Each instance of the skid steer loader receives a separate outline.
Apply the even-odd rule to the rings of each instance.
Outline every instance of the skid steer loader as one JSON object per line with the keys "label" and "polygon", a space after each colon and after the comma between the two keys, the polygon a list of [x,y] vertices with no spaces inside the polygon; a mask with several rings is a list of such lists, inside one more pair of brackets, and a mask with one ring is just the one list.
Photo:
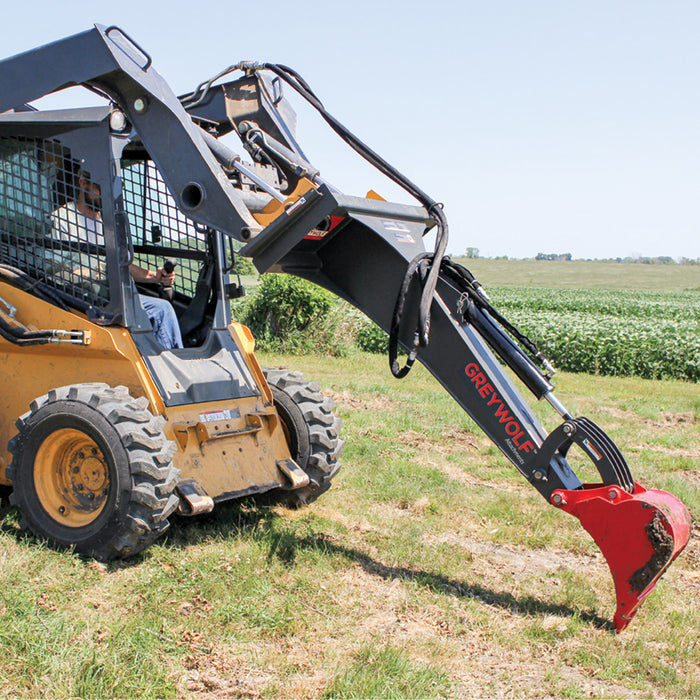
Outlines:
{"label": "skid steer loader", "polygon": [[[231,318],[230,300],[243,293],[235,274],[236,255],[251,257],[259,272],[285,272],[310,280],[350,302],[390,333],[390,365],[397,378],[405,375],[418,358],[548,503],[578,518],[605,554],[617,589],[616,629],[621,631],[689,538],[691,523],[686,507],[673,495],[636,484],[622,454],[604,431],[587,418],[573,416],[553,393],[551,366],[534,345],[495,310],[472,273],[446,258],[447,226],[442,207],[351,134],[326,109],[299,74],[282,65],[244,62],[230,67],[177,98],[153,68],[150,56],[119,27],[95,25],[93,29],[0,62],[0,353],[4,376],[0,410],[0,482],[7,486],[26,526],[41,539],[101,559],[127,556],[145,548],[167,528],[171,513],[201,514],[223,501],[261,492],[291,504],[308,503],[330,488],[343,446],[332,402],[298,373],[258,366],[251,332]],[[393,204],[372,193],[365,197],[346,196],[323,179],[296,141],[294,113],[283,93],[283,85],[309,102],[344,141],[417,200],[416,205]],[[59,89],[80,85],[104,98],[104,106],[38,112],[30,103]],[[184,346],[166,349],[153,332],[155,320],[145,313],[149,296],[170,298]],[[503,364],[539,399],[545,399],[559,416],[560,425],[548,434],[518,391]],[[582,484],[566,457],[573,445],[596,466],[600,481]],[[171,269],[178,264],[174,289],[150,288],[133,270]],[[235,134],[251,160],[247,163],[224,142]],[[435,250],[426,253],[422,238],[434,229]],[[72,210],[71,226],[61,226],[59,212]],[[93,199],[87,209],[83,184],[91,182]],[[397,358],[400,346],[408,353],[403,367]]]}

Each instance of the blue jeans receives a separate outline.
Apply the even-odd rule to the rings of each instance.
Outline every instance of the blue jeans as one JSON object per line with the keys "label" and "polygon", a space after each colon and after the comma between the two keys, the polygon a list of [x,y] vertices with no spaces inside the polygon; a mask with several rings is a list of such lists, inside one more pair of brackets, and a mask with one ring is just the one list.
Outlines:
{"label": "blue jeans", "polygon": [[171,303],[164,299],[143,295],[139,295],[140,301],[153,327],[155,336],[158,341],[165,349],[182,348],[183,344],[179,325],[175,311]]}

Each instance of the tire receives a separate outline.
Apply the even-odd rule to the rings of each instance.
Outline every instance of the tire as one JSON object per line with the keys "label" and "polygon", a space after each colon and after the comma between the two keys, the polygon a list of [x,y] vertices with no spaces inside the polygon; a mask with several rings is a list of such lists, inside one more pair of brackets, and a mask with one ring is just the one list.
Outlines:
{"label": "tire", "polygon": [[282,369],[263,369],[264,373],[272,392],[275,407],[280,417],[291,456],[300,468],[309,476],[310,482],[308,486],[289,491],[277,490],[270,494],[272,500],[294,507],[308,504],[314,501],[331,487],[331,481],[341,468],[339,458],[344,448],[344,442],[339,436],[342,420],[334,414],[334,401],[323,395],[317,382],[308,383],[300,373]]}
{"label": "tire", "polygon": [[17,421],[18,434],[8,443],[13,460],[7,472],[14,485],[10,500],[20,511],[23,526],[36,536],[58,548],[73,548],[77,553],[103,561],[132,555],[146,548],[169,528],[168,517],[177,507],[180,500],[173,494],[181,473],[171,464],[176,447],[163,434],[164,419],[150,413],[147,398],[134,399],[123,386],[112,388],[105,384],[78,384],[55,389],[32,402],[30,410]]}

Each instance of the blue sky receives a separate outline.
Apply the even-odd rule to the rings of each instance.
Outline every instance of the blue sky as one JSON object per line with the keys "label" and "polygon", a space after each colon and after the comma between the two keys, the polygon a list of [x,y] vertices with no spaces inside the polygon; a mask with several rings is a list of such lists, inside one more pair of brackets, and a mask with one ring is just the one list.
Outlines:
{"label": "blue sky", "polygon": [[[700,3],[689,0],[560,0],[480,0],[310,2],[147,2],[52,2],[37,0],[3,7],[1,53],[6,56],[89,28],[94,22],[119,25],[152,55],[155,67],[178,93],[186,92],[227,65],[246,59],[284,63],[299,71],[336,117],[445,207],[450,226],[450,252],[458,254],[473,245],[485,256],[533,257],[537,252],[570,252],[576,257],[673,256],[700,257],[700,112],[698,84],[700,65]],[[390,199],[412,201],[353,155],[312,113],[300,108],[299,142],[326,179],[350,194],[363,194],[371,187]]]}

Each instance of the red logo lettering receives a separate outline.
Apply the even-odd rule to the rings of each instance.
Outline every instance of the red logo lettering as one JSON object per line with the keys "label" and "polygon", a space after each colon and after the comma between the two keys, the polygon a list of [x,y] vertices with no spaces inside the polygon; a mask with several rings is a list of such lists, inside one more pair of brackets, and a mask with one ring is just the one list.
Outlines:
{"label": "red logo lettering", "polygon": [[505,432],[511,437],[513,442],[519,451],[532,452],[536,447],[532,441],[527,439],[521,445],[520,440],[525,434],[524,430],[516,419],[508,410],[504,401],[497,393],[477,363],[471,363],[465,367],[465,372],[483,399],[488,399],[487,406],[495,406],[494,411],[495,416],[501,424],[505,424]]}

